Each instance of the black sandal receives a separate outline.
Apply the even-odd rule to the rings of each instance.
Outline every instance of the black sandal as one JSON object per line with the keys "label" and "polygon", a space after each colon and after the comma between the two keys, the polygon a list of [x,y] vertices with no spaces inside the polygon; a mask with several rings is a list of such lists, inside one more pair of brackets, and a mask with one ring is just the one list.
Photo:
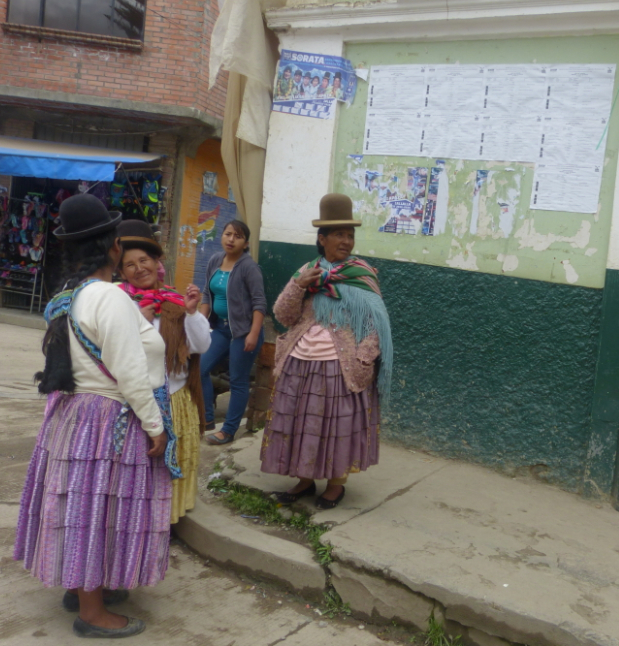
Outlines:
{"label": "black sandal", "polygon": [[314,495],[316,492],[316,486],[315,482],[311,482],[313,483],[305,489],[297,493],[281,492],[276,492],[276,498],[279,503],[284,504],[291,504],[303,497],[308,496]]}
{"label": "black sandal", "polygon": [[336,499],[332,500],[325,499],[323,496],[318,497],[315,503],[317,508],[324,510],[332,509],[338,506],[338,505],[344,497],[345,493],[345,488],[346,487],[342,486],[342,491],[340,495]]}

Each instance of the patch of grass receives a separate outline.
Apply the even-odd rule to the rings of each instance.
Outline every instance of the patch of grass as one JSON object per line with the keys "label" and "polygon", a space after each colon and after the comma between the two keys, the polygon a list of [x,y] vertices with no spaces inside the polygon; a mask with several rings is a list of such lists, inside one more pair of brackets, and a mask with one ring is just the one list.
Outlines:
{"label": "patch of grass", "polygon": [[230,483],[222,478],[214,478],[208,482],[208,489],[214,492],[224,494],[229,492]]}
{"label": "patch of grass", "polygon": [[242,514],[252,516],[258,516],[265,522],[269,524],[284,524],[285,520],[281,515],[276,502],[271,499],[264,496],[261,492],[243,487],[237,484],[233,484],[228,495],[225,500],[226,504]]}
{"label": "patch of grass", "polygon": [[306,512],[300,512],[293,514],[291,518],[284,518],[280,512],[281,505],[260,491],[235,483],[231,483],[218,477],[208,482],[208,487],[211,491],[221,494],[224,503],[234,510],[246,516],[258,517],[267,524],[273,524],[291,528],[303,533],[314,552],[317,561],[324,566],[333,561],[331,544],[321,544],[320,537],[329,530],[329,526],[312,524],[310,515]]}
{"label": "patch of grass", "polygon": [[323,595],[325,612],[323,613],[330,618],[333,618],[338,615],[351,615],[352,612],[349,604],[343,602],[340,596],[334,588],[329,588]]}
{"label": "patch of grass", "polygon": [[424,646],[463,646],[463,644],[461,636],[452,637],[445,634],[444,626],[437,621],[432,613],[429,619],[428,629],[424,636],[425,637]]}
{"label": "patch of grass", "polygon": [[314,550],[318,561],[322,566],[327,565],[333,561],[332,552],[333,547],[330,543],[323,544],[320,539],[322,535],[328,531],[329,527],[322,525],[316,525],[310,524],[305,531],[308,541]]}

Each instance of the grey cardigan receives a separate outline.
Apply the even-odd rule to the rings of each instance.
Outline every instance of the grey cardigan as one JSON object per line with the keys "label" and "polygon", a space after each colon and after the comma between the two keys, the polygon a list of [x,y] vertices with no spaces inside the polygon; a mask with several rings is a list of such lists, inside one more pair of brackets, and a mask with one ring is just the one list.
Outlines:
{"label": "grey cardigan", "polygon": [[[252,324],[254,311],[259,311],[266,315],[266,300],[261,268],[246,252],[236,263],[230,273],[227,286],[228,321],[233,338],[243,337],[250,332]],[[208,261],[206,272],[206,284],[202,293],[202,303],[210,306],[209,322],[216,323],[217,317],[212,308],[213,296],[210,290],[210,282],[214,274],[220,267],[225,256],[225,251],[214,254]]]}

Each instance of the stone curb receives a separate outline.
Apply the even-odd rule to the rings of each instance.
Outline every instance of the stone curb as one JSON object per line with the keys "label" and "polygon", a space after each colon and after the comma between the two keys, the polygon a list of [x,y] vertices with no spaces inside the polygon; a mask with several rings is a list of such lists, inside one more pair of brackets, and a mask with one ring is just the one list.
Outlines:
{"label": "stone curb", "polygon": [[30,313],[3,307],[0,307],[0,323],[42,330],[46,330],[46,324],[42,314],[30,314]]}
{"label": "stone curb", "polygon": [[259,578],[276,582],[305,596],[314,599],[321,599],[326,587],[326,575],[324,570],[313,558],[312,552],[304,546],[256,530],[232,518],[218,505],[208,505],[197,498],[195,508],[183,516],[175,527],[176,535],[195,551],[219,564],[247,572]]}

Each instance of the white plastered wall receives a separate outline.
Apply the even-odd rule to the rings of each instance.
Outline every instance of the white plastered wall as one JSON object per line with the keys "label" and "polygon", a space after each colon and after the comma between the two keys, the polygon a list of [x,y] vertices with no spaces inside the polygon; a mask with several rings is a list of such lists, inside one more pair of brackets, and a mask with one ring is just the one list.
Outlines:
{"label": "white plastered wall", "polygon": [[[314,245],[316,233],[310,221],[318,218],[318,205],[321,197],[330,190],[332,178],[332,163],[337,119],[320,119],[300,117],[271,111],[264,181],[261,236],[261,241],[283,242]],[[303,36],[296,31],[280,35],[280,48],[306,52],[341,56],[343,51],[343,40],[341,36],[331,34],[323,36],[314,33]]]}

